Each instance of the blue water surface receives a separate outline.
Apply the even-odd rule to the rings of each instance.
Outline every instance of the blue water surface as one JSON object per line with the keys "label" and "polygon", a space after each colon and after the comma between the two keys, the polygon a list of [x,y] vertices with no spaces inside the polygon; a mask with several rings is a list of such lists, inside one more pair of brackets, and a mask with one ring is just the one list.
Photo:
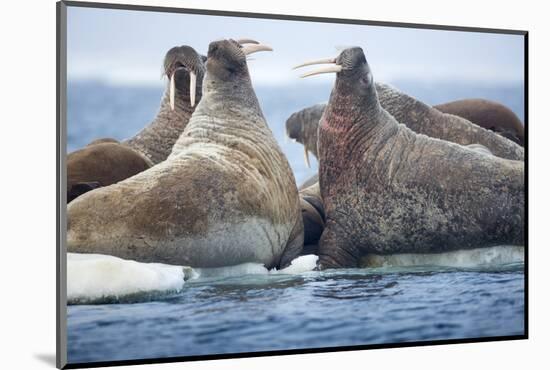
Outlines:
{"label": "blue water surface", "polygon": [[297,276],[253,275],[210,281],[187,282],[181,292],[154,301],[123,304],[68,306],[68,362],[103,361],[165,357],[343,346],[433,340],[518,335],[524,334],[524,276],[523,263],[481,270],[465,270],[434,268],[394,269],[356,269],[305,273]]}

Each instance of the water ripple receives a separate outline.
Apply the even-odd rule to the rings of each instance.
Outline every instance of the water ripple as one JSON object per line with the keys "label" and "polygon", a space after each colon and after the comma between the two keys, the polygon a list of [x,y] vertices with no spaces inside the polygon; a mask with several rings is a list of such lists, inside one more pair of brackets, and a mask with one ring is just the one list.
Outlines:
{"label": "water ripple", "polygon": [[252,280],[259,278],[247,276],[214,281],[188,283],[180,293],[155,301],[130,304],[69,306],[68,311],[68,341],[70,362],[194,355],[214,353],[227,353],[350,345],[522,334],[524,330],[524,274],[522,265],[501,270],[478,270],[438,269],[434,271],[386,269],[359,269],[308,273],[296,276],[263,276],[261,283]]}

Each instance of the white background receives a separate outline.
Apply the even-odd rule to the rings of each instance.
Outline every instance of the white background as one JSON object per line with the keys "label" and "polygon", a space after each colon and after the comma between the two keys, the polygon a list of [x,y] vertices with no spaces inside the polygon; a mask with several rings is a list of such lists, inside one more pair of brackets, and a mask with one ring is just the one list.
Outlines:
{"label": "white background", "polygon": [[[0,95],[0,151],[2,177],[0,182],[1,216],[1,308],[0,312],[1,368],[53,368],[55,352],[55,27],[55,2],[51,0],[4,1],[0,24]],[[521,341],[304,355],[143,366],[139,369],[212,369],[302,368],[339,369],[354,367],[391,369],[398,367],[430,369],[498,368],[509,369],[547,367],[550,344],[548,277],[550,268],[547,219],[549,203],[546,188],[549,181],[547,155],[550,134],[549,53],[549,18],[543,2],[516,1],[512,3],[501,1],[462,0],[449,2],[437,1],[321,1],[273,0],[268,2],[238,0],[226,1],[174,1],[134,1],[141,4],[362,19],[501,28],[526,29],[530,31],[529,66],[530,72],[529,97],[530,181],[529,192],[530,260],[529,290],[530,340]]]}

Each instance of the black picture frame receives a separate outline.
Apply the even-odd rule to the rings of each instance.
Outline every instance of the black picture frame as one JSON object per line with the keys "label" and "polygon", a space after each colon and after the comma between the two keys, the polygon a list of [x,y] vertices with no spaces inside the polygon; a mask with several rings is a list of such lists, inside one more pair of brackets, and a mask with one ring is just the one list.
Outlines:
{"label": "black picture frame", "polygon": [[[394,22],[275,14],[226,11],[107,3],[69,1],[58,1],[56,5],[56,32],[57,43],[56,84],[56,126],[57,132],[56,151],[56,200],[57,204],[56,221],[57,236],[56,263],[56,329],[56,366],[61,369],[87,368],[113,366],[180,362],[255,357],[307,354],[389,348],[396,348],[504,341],[529,339],[529,333],[529,255],[528,203],[529,199],[528,185],[529,161],[529,80],[528,61],[529,32],[525,30],[502,29]],[[419,341],[400,343],[370,344],[366,345],[281,350],[227,354],[216,354],[145,359],[80,363],[67,363],[66,284],[67,275],[66,266],[66,186],[67,92],[67,7],[76,7],[104,9],[205,15],[314,22],[438,30],[521,35],[524,39],[524,116],[525,138],[525,216],[524,281],[524,334],[518,335],[472,338]]]}

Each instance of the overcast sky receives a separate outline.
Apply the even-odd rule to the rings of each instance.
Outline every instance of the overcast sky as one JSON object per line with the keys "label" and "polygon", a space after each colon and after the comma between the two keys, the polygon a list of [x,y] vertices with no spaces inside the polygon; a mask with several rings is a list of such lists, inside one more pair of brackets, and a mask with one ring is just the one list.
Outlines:
{"label": "overcast sky", "polygon": [[[255,84],[282,84],[296,81],[299,72],[291,71],[291,67],[309,59],[336,56],[339,48],[350,46],[362,46],[377,81],[388,81],[403,80],[480,82],[494,84],[522,83],[524,70],[523,49],[523,36],[479,33],[336,24],[179,14],[68,7],[68,79],[97,79],[116,84],[162,84],[160,78],[162,61],[166,51],[173,46],[187,44],[205,55],[210,41],[225,38],[249,37],[272,46],[275,52],[256,53],[248,65]],[[318,76],[317,79],[331,79],[333,76]]]}

